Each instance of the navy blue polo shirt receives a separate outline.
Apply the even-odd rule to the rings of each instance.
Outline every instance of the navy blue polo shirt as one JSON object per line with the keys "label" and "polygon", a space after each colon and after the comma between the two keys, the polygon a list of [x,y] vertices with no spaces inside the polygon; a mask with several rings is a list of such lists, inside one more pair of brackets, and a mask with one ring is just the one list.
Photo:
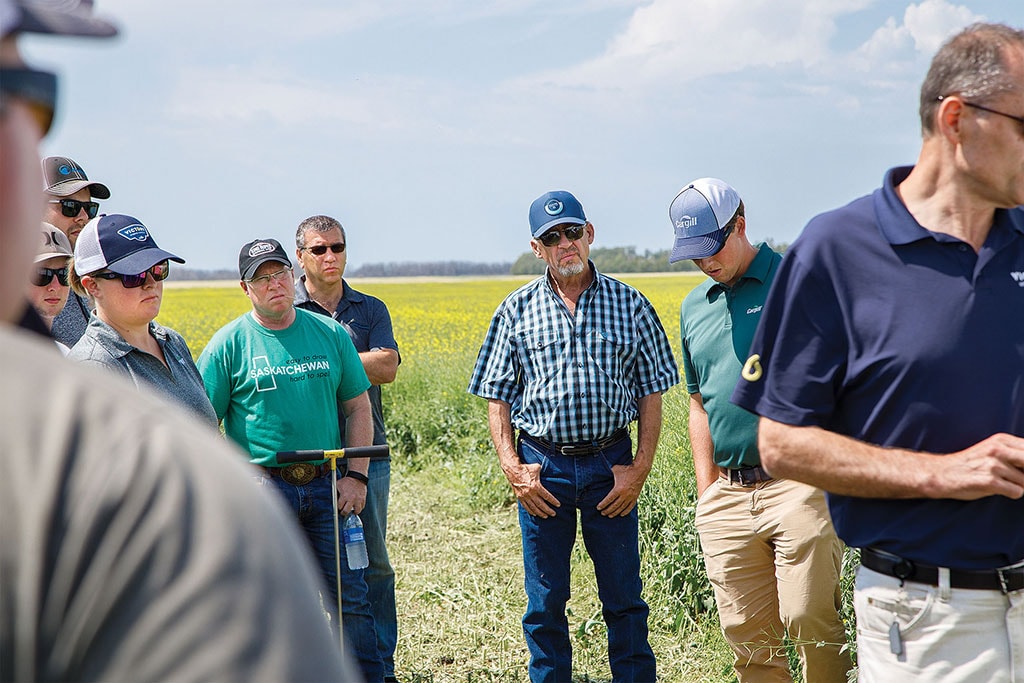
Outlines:
{"label": "navy blue polo shirt", "polygon": [[[788,425],[819,427],[877,445],[940,453],[957,452],[1001,431],[1024,437],[1024,209],[997,210],[991,232],[979,252],[952,236],[927,231],[912,218],[894,189],[911,172],[909,167],[889,170],[882,188],[839,209],[814,218],[793,245],[780,266],[750,351],[760,356],[763,375],[754,381],[740,380],[732,401],[755,413]],[[975,501],[866,499],[829,494],[830,510],[837,533],[850,546],[879,548],[916,561],[963,569],[1003,567],[1024,559],[1024,501],[994,495]]]}

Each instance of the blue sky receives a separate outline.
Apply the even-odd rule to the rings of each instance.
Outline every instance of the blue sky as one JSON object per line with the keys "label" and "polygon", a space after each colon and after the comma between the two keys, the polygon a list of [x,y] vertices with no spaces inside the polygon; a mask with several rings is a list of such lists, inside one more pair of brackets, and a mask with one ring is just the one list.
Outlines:
{"label": "blue sky", "polygon": [[117,19],[123,33],[116,41],[59,41],[35,36],[24,41],[27,60],[61,73],[61,115],[41,152],[71,156],[113,191],[102,211],[132,214],[148,225],[159,243],[198,268],[235,267],[239,246],[255,237],[274,237],[289,245],[299,221],[317,212],[335,216],[348,228],[351,265],[398,261],[510,261],[528,249],[529,202],[549,189],[569,189],[581,200],[596,230],[596,246],[635,246],[639,251],[670,248],[673,237],[666,208],[681,186],[699,176],[718,176],[744,196],[751,238],[791,242],[811,216],[872,191],[888,167],[915,162],[920,140],[916,97],[930,58],[946,35],[980,18],[1024,27],[1024,3],[1016,0],[644,0],[275,0],[176,0],[172,2],[97,0],[97,12]]}

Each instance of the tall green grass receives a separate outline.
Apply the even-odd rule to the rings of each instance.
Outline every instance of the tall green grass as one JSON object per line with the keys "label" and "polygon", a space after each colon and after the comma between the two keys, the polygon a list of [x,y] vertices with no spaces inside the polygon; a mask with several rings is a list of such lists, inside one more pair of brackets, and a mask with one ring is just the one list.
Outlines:
{"label": "tall green grass", "polygon": [[[382,390],[394,475],[389,544],[398,577],[400,622],[399,669],[409,681],[525,681],[526,654],[519,622],[525,603],[514,497],[498,464],[488,433],[486,402],[465,392],[475,358],[493,310],[525,278],[474,281],[395,283],[384,281],[360,281],[356,287],[383,299],[391,311],[403,358],[396,381]],[[639,501],[643,594],[650,606],[651,639],[663,681],[731,681],[731,655],[723,640],[694,525],[696,494],[687,430],[687,394],[681,385],[664,395],[662,435],[654,466]],[[577,681],[606,680],[608,673],[605,634],[591,563],[579,543],[572,556],[573,583],[569,617]],[[215,330],[250,307],[239,288],[167,288],[160,322],[182,332],[196,356]],[[624,278],[648,295],[660,315],[676,355],[679,351],[678,306],[684,295],[702,278],[685,275]],[[849,589],[855,557],[848,552],[843,594],[850,643],[854,624]]]}

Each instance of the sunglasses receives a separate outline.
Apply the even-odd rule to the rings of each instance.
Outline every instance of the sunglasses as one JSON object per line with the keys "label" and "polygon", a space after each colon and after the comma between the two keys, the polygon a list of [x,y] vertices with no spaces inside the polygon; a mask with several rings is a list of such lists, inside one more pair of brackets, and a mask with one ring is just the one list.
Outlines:
{"label": "sunglasses", "polygon": [[83,201],[71,199],[55,199],[48,202],[61,205],[62,215],[66,217],[76,217],[82,209],[85,209],[87,216],[91,219],[96,217],[99,207],[99,203],[91,201]]}
{"label": "sunglasses", "polygon": [[562,230],[552,229],[544,233],[538,239],[545,247],[552,247],[560,243],[562,234],[570,241],[574,241],[578,240],[583,236],[586,225],[576,225],[567,227]]}
{"label": "sunglasses", "polygon": [[303,249],[317,256],[323,256],[329,248],[333,254],[339,254],[344,252],[346,248],[346,243],[335,243],[330,245],[318,245],[310,247],[303,247]]}
{"label": "sunglasses", "polygon": [[156,264],[147,270],[141,273],[133,275],[126,275],[105,271],[91,274],[91,277],[112,281],[120,279],[123,287],[128,289],[141,287],[146,281],[147,274],[151,275],[154,281],[158,282],[166,279],[169,274],[169,261],[165,261]]}
{"label": "sunglasses", "polygon": [[36,286],[48,286],[55,275],[60,285],[65,286],[69,286],[68,268],[66,266],[59,268],[45,268],[41,267],[37,269],[32,278],[31,282]]}
{"label": "sunglasses", "polygon": [[6,104],[7,97],[15,97],[25,102],[30,108],[44,136],[48,133],[53,123],[57,93],[57,78],[54,73],[24,68],[0,68],[0,92],[4,97],[0,101],[0,108]]}

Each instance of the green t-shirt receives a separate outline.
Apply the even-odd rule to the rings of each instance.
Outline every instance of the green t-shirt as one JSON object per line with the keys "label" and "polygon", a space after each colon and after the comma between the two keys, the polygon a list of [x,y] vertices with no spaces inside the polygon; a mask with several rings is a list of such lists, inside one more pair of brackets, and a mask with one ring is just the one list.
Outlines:
{"label": "green t-shirt", "polygon": [[716,464],[724,467],[737,468],[761,464],[757,444],[757,416],[731,403],[730,399],[749,351],[764,302],[781,258],[765,244],[760,244],[757,254],[745,273],[733,288],[728,288],[710,279],[693,290],[681,303],[680,320],[683,363],[688,393],[700,393],[707,414]]}
{"label": "green t-shirt", "polygon": [[355,397],[369,388],[370,384],[349,335],[341,325],[327,317],[296,309],[296,320],[285,330],[270,330],[258,324],[249,313],[233,321],[218,331],[209,342],[197,362],[207,393],[227,436],[250,454],[252,464],[277,467],[276,452],[287,450],[341,448],[337,404]]}

